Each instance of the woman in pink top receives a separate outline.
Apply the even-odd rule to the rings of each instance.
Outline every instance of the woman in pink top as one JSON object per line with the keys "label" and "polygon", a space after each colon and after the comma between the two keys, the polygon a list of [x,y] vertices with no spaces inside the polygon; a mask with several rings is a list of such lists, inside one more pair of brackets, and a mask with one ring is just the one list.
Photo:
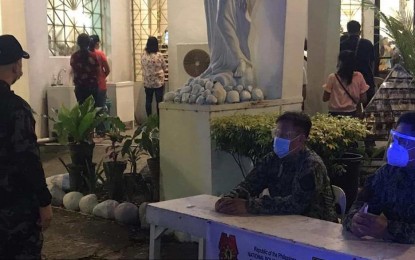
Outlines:
{"label": "woman in pink top", "polygon": [[362,103],[366,103],[366,92],[369,88],[360,72],[355,71],[355,53],[351,51],[343,51],[339,54],[338,61],[338,68],[337,73],[330,74],[327,80],[327,83],[323,85],[324,90],[323,99],[324,102],[328,102],[329,113],[334,116],[351,116],[355,117],[357,108]]}

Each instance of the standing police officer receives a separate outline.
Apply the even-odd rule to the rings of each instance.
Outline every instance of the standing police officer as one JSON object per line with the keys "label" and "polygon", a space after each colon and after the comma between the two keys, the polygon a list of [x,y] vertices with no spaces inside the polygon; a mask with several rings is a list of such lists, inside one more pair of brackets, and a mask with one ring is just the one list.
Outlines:
{"label": "standing police officer", "polygon": [[12,259],[21,258],[40,259],[43,240],[42,233],[49,225],[52,219],[51,196],[47,187],[38,149],[35,131],[35,121],[33,117],[31,108],[28,103],[14,93],[10,88],[23,74],[22,69],[22,58],[29,59],[29,54],[24,51],[15,37],[11,35],[1,35],[0,40],[0,259]]}

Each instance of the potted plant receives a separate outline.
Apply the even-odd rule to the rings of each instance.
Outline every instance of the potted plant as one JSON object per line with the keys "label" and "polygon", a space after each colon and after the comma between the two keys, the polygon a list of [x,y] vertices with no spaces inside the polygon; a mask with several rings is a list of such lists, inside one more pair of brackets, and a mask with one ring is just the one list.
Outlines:
{"label": "potted plant", "polygon": [[124,197],[124,190],[123,175],[127,165],[126,161],[122,160],[118,160],[121,154],[121,145],[123,141],[127,136],[123,135],[122,132],[125,131],[125,124],[117,117],[112,119],[109,123],[109,132],[105,134],[111,140],[111,146],[107,147],[106,151],[108,154],[109,161],[103,162],[103,166],[106,178],[106,186],[108,190],[108,194],[110,199],[121,201]]}
{"label": "potted plant", "polygon": [[272,141],[271,130],[275,124],[275,121],[278,115],[274,113],[271,114],[251,115],[241,114],[216,118],[211,121],[211,138],[215,141],[216,149],[230,153],[241,171],[243,176],[245,177],[247,173],[244,166],[247,163],[243,163],[244,158],[248,158],[255,167],[262,158],[267,154],[272,151]]}
{"label": "potted plant", "polygon": [[58,111],[54,111],[56,114],[56,118],[48,118],[54,122],[54,131],[60,144],[68,145],[72,163],[64,166],[68,169],[70,180],[70,184],[71,190],[85,192],[88,188],[88,181],[95,179],[95,165],[92,161],[93,151],[95,145],[93,141],[93,132],[96,126],[109,118],[107,114],[103,113],[104,114],[99,113],[100,109],[95,107],[94,97],[90,96],[81,105],[77,104],[73,107],[69,109],[63,106]]}
{"label": "potted plant", "polygon": [[97,125],[105,121],[109,116],[105,113],[98,113],[101,109],[94,106],[94,100],[92,96],[89,96],[82,105],[76,104],[73,108],[68,109],[63,105],[57,112],[57,119],[50,118],[54,123],[54,130],[57,136],[59,143],[70,146],[69,147],[71,155],[72,164],[77,165],[88,165],[92,164],[92,160],[93,150],[95,145],[93,141],[93,131]]}
{"label": "potted plant", "polygon": [[415,75],[415,61],[413,57],[415,57],[415,46],[413,43],[415,35],[414,16],[412,12],[407,12],[403,11],[397,12],[395,16],[390,16],[385,14],[378,9],[371,1],[363,0],[364,7],[365,6],[373,9],[375,13],[379,20],[383,22],[385,26],[382,30],[387,36],[394,40],[396,46],[399,51],[400,56],[402,60],[401,63],[406,70],[413,76]]}
{"label": "potted plant", "polygon": [[[159,189],[160,163],[159,159],[160,155],[159,142],[159,119],[157,115],[150,115],[141,127],[137,128],[132,137],[127,139],[124,143],[122,151],[123,156],[125,155],[128,159],[131,169],[131,173],[140,185],[140,190],[144,189],[145,193],[150,191],[151,195],[151,200],[155,201],[159,201]],[[147,153],[150,157],[147,162],[152,178],[152,182],[145,181],[147,187],[142,187],[143,176],[137,174],[137,163],[143,153]]]}

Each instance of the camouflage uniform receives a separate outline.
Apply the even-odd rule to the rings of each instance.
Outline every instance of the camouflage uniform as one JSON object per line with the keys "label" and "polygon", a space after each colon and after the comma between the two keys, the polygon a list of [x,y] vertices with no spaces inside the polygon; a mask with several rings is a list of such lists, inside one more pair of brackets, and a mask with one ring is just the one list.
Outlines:
{"label": "camouflage uniform", "polygon": [[353,204],[342,225],[348,230],[351,230],[352,219],[355,213],[363,206],[364,202],[368,202],[368,212],[377,215],[384,214],[388,221],[388,225],[387,230],[392,241],[400,243],[406,243],[411,244],[415,243],[415,169],[400,168],[386,165],[378,169],[376,173],[368,177],[364,187]]}
{"label": "camouflage uniform", "polygon": [[51,196],[47,188],[45,180],[44,173],[39,156],[39,151],[36,140],[37,140],[34,129],[35,123],[30,106],[23,99],[16,95],[10,90],[10,86],[5,82],[0,80],[0,259],[29,258],[41,258],[42,239],[41,228],[37,223],[39,219],[39,207],[43,207],[49,205],[51,201]]}
{"label": "camouflage uniform", "polygon": [[[336,222],[337,219],[334,207],[334,199],[325,165],[317,154],[307,148],[296,155],[280,159],[273,153],[268,155],[260,165],[251,171],[242,183],[224,197],[243,198],[248,200],[248,212],[255,214],[299,214],[314,218]],[[270,196],[266,195],[260,198],[257,197],[265,188],[269,189]]]}

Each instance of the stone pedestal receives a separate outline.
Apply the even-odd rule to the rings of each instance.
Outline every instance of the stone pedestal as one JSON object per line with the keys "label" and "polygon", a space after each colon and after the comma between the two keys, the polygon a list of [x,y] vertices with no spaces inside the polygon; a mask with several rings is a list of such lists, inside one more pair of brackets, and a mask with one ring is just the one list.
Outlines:
{"label": "stone pedestal", "polygon": [[210,120],[214,118],[236,114],[260,114],[270,112],[297,111],[301,109],[302,98],[294,98],[265,101],[258,103],[251,102],[210,106],[205,106],[165,103],[160,103],[160,164],[161,168],[160,185],[160,191],[161,201],[200,194],[207,194],[218,195],[227,192],[240,182],[243,177],[237,165],[229,154],[215,150],[215,146],[210,137]]}

